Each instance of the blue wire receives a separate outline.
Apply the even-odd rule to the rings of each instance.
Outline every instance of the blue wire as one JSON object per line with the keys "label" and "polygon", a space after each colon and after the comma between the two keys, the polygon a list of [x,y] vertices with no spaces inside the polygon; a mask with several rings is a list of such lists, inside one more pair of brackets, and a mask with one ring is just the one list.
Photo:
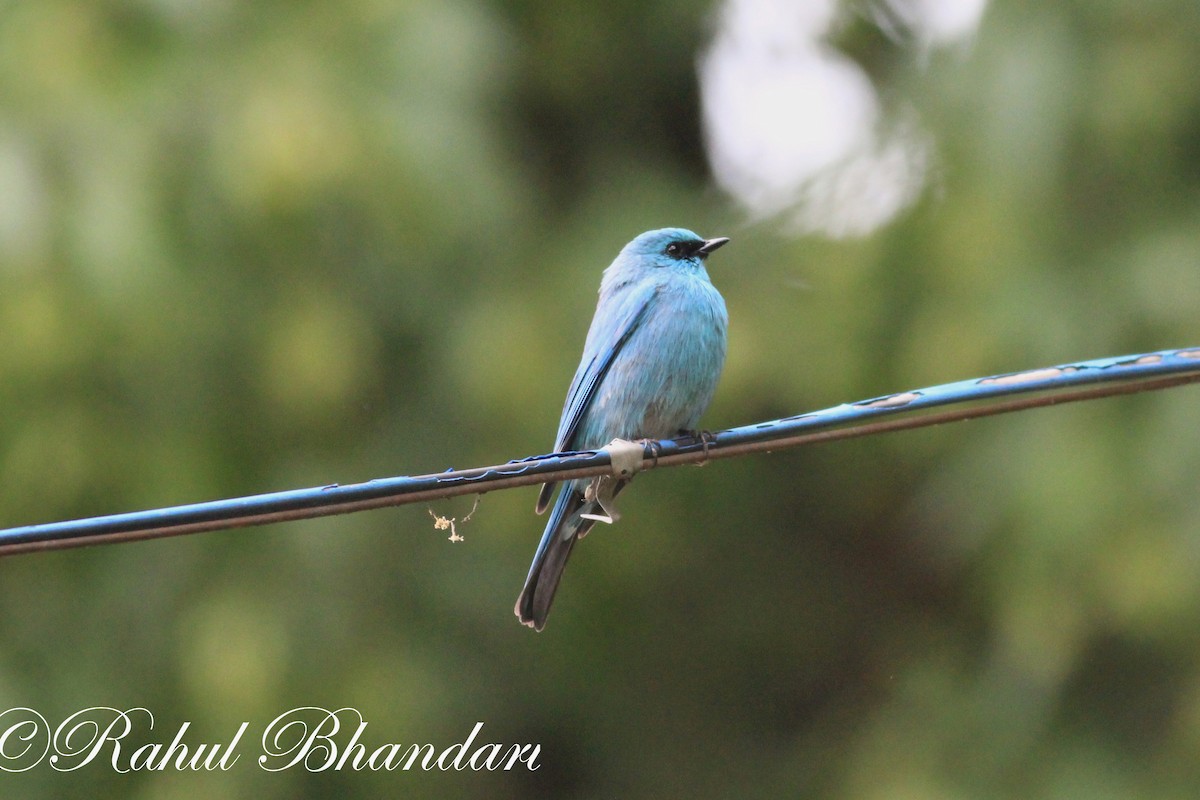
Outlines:
{"label": "blue wire", "polygon": [[[604,450],[534,456],[502,465],[411,477],[393,477],[349,485],[331,485],[69,521],[10,528],[0,531],[0,555],[185,534],[336,514],[532,484],[609,473],[611,456]],[[855,429],[874,424],[879,417],[982,401],[994,401],[1011,395],[1050,391],[1052,397],[1089,384],[1120,384],[1174,376],[1177,380],[1145,389],[1200,380],[1200,347],[1094,360],[957,382],[883,396],[821,410],[704,435],[703,440],[689,437],[646,444],[644,467],[736,455],[755,450],[796,446],[800,437],[835,428]],[[989,406],[982,406],[975,415],[987,414]]]}

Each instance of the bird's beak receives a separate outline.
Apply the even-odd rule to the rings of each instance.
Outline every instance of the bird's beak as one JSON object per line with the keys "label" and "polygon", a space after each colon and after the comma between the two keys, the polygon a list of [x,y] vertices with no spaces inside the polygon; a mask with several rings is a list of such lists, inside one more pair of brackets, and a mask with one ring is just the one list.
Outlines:
{"label": "bird's beak", "polygon": [[718,237],[712,239],[706,240],[700,248],[696,251],[699,256],[704,257],[723,246],[731,240],[726,237]]}

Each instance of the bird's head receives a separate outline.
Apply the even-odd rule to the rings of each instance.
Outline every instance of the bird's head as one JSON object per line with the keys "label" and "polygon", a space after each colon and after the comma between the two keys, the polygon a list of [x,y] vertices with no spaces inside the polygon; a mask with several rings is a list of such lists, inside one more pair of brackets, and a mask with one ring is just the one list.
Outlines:
{"label": "bird's head", "polygon": [[621,260],[637,263],[640,267],[659,268],[702,268],[703,261],[711,253],[728,242],[728,238],[721,237],[706,240],[690,230],[679,228],[665,228],[641,234],[624,247],[621,254]]}

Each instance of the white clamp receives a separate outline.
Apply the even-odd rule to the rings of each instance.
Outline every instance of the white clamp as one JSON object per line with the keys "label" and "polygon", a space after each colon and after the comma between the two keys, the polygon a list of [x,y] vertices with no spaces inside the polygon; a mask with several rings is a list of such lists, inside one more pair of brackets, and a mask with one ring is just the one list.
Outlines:
{"label": "white clamp", "polygon": [[609,453],[613,477],[628,480],[641,470],[645,449],[642,443],[616,438],[599,451]]}
{"label": "white clamp", "polygon": [[621,482],[629,481],[641,469],[644,458],[644,446],[640,443],[616,438],[599,451],[609,454],[612,474],[597,476],[585,490],[585,500],[597,502],[603,514],[579,514],[584,519],[611,524],[620,518],[614,504],[614,494]]}

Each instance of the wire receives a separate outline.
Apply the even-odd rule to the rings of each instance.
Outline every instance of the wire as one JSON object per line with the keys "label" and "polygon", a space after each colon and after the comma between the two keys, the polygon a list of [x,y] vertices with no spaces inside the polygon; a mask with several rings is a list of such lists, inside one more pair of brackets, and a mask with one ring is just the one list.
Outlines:
{"label": "wire", "polygon": [[[1102,359],[974,379],[879,397],[817,411],[703,435],[643,443],[642,470],[778,450],[813,443],[921,427],[1051,405],[1166,388],[1200,381],[1200,347]],[[349,485],[337,484],[157,509],[0,530],[0,555],[69,548],[171,536],[325,516],[547,482],[612,474],[612,452],[604,450],[532,456],[505,464],[410,477],[385,478]],[[933,412],[948,405],[960,407]]]}

